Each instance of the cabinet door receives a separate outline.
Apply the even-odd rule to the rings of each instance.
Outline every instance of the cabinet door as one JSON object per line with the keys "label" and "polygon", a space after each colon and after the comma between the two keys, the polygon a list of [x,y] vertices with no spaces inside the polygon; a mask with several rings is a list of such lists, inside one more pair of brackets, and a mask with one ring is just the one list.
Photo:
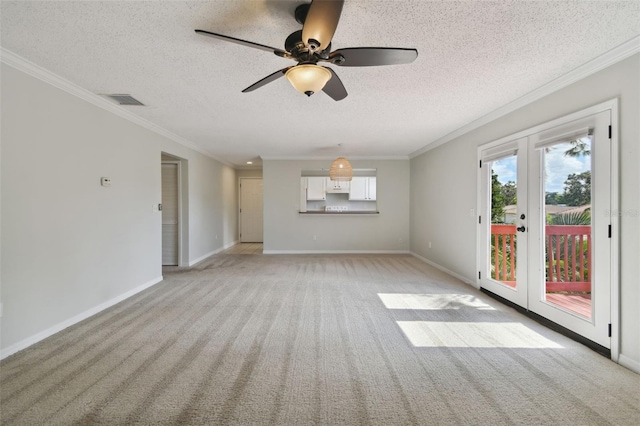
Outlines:
{"label": "cabinet door", "polygon": [[351,182],[345,181],[334,181],[329,178],[325,178],[327,179],[327,193],[349,193],[350,183]]}
{"label": "cabinet door", "polygon": [[326,178],[322,177],[307,177],[307,200],[326,200]]}
{"label": "cabinet door", "polygon": [[377,191],[376,184],[376,177],[370,177],[366,179],[368,180],[368,185],[367,192],[368,200],[376,200],[376,189]]}
{"label": "cabinet door", "polygon": [[349,200],[366,200],[367,195],[366,193],[367,181],[367,177],[353,177],[351,182],[349,194]]}

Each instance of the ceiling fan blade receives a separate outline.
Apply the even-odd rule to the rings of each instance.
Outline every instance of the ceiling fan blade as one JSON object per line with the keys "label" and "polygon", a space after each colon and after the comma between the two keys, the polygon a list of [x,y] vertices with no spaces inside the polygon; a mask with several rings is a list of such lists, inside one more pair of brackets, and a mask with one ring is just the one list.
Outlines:
{"label": "ceiling fan blade", "polygon": [[273,73],[253,84],[242,91],[243,93],[250,92],[259,88],[269,83],[274,81],[283,76],[284,76],[288,69],[293,67],[287,67]]}
{"label": "ceiling fan blade", "polygon": [[194,31],[198,34],[242,45],[270,52],[272,52],[278,56],[283,57],[289,57],[289,53],[283,50],[268,46],[240,39],[233,37],[215,33],[203,30],[197,29]]}
{"label": "ceiling fan blade", "polygon": [[[361,47],[359,48],[349,48],[339,49],[333,52],[329,56],[329,60],[338,66],[352,67],[375,66],[404,64],[413,62],[417,58],[418,54],[417,49],[399,48],[369,47]],[[341,56],[344,60],[339,60]]]}
{"label": "ceiling fan blade", "polygon": [[335,72],[330,68],[324,67],[331,72],[332,76],[326,84],[322,90],[329,96],[336,101],[339,101],[347,97],[347,92],[343,84]]}
{"label": "ceiling fan blade", "polygon": [[313,52],[325,50],[329,45],[337,28],[344,2],[344,0],[313,0],[310,6],[304,22],[302,33],[302,40],[309,49]]}

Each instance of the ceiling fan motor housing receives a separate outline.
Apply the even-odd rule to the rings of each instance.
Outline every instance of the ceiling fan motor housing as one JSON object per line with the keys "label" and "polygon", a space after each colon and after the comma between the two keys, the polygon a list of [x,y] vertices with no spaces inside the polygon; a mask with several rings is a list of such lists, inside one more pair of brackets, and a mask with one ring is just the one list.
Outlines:
{"label": "ceiling fan motor housing", "polygon": [[[293,58],[299,61],[312,62],[318,62],[318,60],[328,60],[331,47],[331,42],[326,50],[320,51],[316,50],[321,44],[315,40],[310,40],[308,49],[302,39],[302,30],[298,30],[290,34],[286,39],[284,45],[286,51],[290,53]],[[312,43],[318,43],[314,46]]]}
{"label": "ceiling fan motor housing", "polygon": [[313,52],[317,51],[321,44],[320,42],[314,39],[309,39],[308,41],[309,49]]}
{"label": "ceiling fan motor housing", "polygon": [[306,51],[306,47],[302,41],[302,30],[299,30],[292,33],[286,38],[284,46],[286,51],[290,52],[294,58],[299,57],[301,53]]}

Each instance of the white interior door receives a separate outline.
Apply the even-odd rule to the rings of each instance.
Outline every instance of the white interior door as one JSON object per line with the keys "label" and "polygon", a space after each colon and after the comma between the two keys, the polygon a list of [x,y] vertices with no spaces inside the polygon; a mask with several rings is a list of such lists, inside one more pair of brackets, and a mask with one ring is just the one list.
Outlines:
{"label": "white interior door", "polygon": [[262,179],[256,178],[240,178],[240,242],[263,242],[263,183]]}
{"label": "white interior door", "polygon": [[611,110],[606,110],[549,124],[517,139],[502,141],[480,148],[479,199],[478,265],[480,286],[526,309],[542,316],[606,348],[611,348],[611,292],[614,285],[610,211],[615,210],[612,200]]}
{"label": "white interior door", "polygon": [[178,265],[179,251],[179,164],[171,162],[163,162],[161,168],[162,216],[162,266],[173,266]]}

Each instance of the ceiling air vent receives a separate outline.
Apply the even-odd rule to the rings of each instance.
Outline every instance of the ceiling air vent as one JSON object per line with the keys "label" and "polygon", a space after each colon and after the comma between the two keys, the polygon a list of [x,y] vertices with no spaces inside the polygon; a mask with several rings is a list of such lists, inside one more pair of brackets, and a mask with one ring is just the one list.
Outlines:
{"label": "ceiling air vent", "polygon": [[139,101],[128,94],[108,94],[104,96],[111,99],[120,105],[139,106],[144,106],[144,104]]}

